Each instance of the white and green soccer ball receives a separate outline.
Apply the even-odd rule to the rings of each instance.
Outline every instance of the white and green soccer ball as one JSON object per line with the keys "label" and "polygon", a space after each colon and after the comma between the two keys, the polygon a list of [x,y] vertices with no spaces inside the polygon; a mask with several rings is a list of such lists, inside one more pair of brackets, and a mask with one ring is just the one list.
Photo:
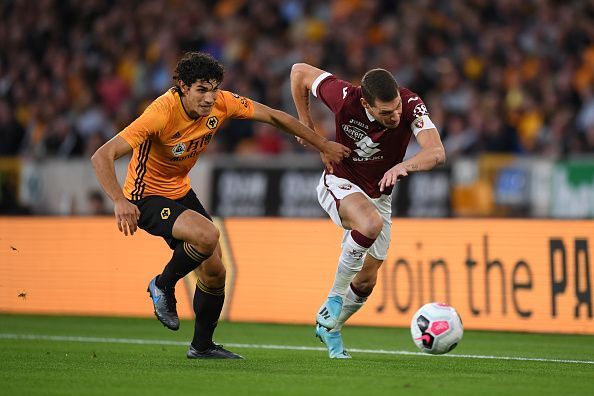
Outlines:
{"label": "white and green soccer ball", "polygon": [[412,338],[417,347],[423,352],[431,354],[444,354],[455,348],[461,340],[463,335],[463,325],[460,317],[454,308],[444,303],[432,302],[422,306],[412,317],[411,326],[411,332]]}

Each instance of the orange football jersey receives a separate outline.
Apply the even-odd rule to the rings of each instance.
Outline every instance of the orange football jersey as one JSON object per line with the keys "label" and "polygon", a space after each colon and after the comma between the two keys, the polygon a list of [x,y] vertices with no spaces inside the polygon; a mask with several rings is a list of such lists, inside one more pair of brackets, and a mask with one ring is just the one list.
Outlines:
{"label": "orange football jersey", "polygon": [[180,95],[176,89],[172,88],[149,105],[142,115],[118,134],[133,147],[133,155],[128,167],[127,175],[123,190],[124,194],[128,199],[137,200],[150,195],[158,195],[172,199],[182,198],[190,190],[190,181],[188,174],[200,155],[206,148],[225,119],[230,118],[246,119],[251,117],[254,111],[252,101],[227,91],[220,90],[210,115],[194,119],[189,117],[182,105]]}

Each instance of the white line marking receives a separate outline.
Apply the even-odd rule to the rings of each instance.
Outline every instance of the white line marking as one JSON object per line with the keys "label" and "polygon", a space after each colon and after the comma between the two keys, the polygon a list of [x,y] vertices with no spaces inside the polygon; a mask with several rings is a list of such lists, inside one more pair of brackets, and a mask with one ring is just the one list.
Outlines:
{"label": "white line marking", "polygon": [[[151,345],[164,345],[189,346],[188,342],[177,341],[142,339],[116,338],[82,337],[83,336],[66,336],[34,335],[7,333],[0,333],[0,339],[15,340],[43,340],[61,342],[104,343],[128,344]],[[594,365],[594,361],[563,359],[518,357],[478,355],[458,354],[448,354],[436,356],[423,353],[398,350],[384,350],[349,348],[348,352],[376,354],[401,355],[412,356],[462,358],[475,359],[507,360],[514,361],[528,361],[554,363],[589,364]],[[324,347],[297,346],[281,345],[257,344],[223,343],[227,346],[237,348],[267,349],[278,350],[317,351],[327,351]]]}

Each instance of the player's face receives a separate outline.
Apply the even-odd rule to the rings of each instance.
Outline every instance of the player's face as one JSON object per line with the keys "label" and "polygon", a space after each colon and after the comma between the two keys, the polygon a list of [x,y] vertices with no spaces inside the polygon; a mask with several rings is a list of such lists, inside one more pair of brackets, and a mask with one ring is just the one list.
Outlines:
{"label": "player's face", "polygon": [[399,125],[402,112],[402,101],[400,96],[397,96],[394,100],[385,102],[378,99],[375,100],[374,105],[367,104],[366,101],[364,105],[372,116],[381,124],[387,128],[395,128]]}
{"label": "player's face", "polygon": [[182,101],[187,112],[193,117],[199,116],[200,117],[209,115],[215,103],[219,88],[220,82],[213,80],[208,81],[204,80],[198,80],[189,87],[182,82],[180,85],[184,94]]}

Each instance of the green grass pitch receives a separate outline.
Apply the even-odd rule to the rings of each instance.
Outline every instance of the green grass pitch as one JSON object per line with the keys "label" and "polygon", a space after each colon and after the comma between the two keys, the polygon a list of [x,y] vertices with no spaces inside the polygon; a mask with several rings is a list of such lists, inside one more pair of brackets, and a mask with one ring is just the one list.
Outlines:
{"label": "green grass pitch", "polygon": [[169,331],[154,319],[103,318],[0,315],[0,394],[11,395],[359,395],[389,395],[404,394],[429,395],[594,395],[594,336],[548,335],[466,331],[460,346],[447,356],[418,355],[406,329],[357,327],[346,327],[343,331],[344,342],[353,355],[353,360],[330,360],[313,333],[313,326],[235,323],[221,322],[216,334],[216,341],[247,358],[240,361],[221,361],[189,360],[184,356],[192,334],[193,322],[183,321],[179,332]]}

